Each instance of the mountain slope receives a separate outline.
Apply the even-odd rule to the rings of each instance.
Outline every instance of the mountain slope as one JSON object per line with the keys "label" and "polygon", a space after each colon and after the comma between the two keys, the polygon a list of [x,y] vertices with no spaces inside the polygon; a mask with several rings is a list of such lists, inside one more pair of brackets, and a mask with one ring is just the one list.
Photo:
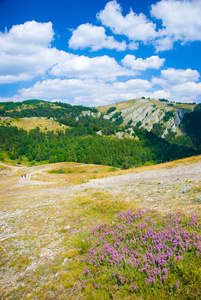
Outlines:
{"label": "mountain slope", "polygon": [[[16,103],[4,103],[0,104],[0,114],[1,118],[0,135],[0,156],[3,160],[7,157],[13,160],[34,162],[54,162],[69,161],[109,165],[125,169],[135,166],[158,163],[195,155],[201,153],[194,146],[190,138],[183,135],[178,141],[173,131],[180,131],[179,125],[181,118],[187,111],[191,111],[195,105],[191,104],[186,105],[180,104],[173,104],[164,99],[158,100],[141,98],[133,100],[121,102],[114,105],[96,108],[92,108],[80,106],[73,106],[63,103],[53,103],[37,100],[32,100]],[[24,121],[28,119],[36,127],[23,128]],[[57,124],[54,131],[53,124]],[[17,124],[17,128],[12,126]]]}
{"label": "mountain slope", "polygon": [[[106,114],[104,117],[108,119],[112,118],[117,113],[121,113],[123,120],[122,124],[126,125],[128,123],[133,126],[143,127],[149,131],[152,129],[154,124],[159,123],[163,128],[163,135],[167,134],[168,130],[181,134],[181,130],[179,129],[179,125],[186,112],[190,112],[194,110],[195,104],[170,103],[165,99],[158,100],[150,99],[145,99],[143,96],[142,98],[120,102],[106,106],[98,107],[97,108],[99,111]],[[107,111],[113,107],[113,111],[108,114],[107,115]]]}

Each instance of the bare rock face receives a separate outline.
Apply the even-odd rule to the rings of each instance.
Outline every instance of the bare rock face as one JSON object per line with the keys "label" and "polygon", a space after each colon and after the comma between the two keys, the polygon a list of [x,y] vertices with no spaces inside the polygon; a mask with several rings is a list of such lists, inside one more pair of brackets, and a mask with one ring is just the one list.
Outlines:
{"label": "bare rock face", "polygon": [[176,126],[178,127],[180,123],[182,118],[184,115],[180,114],[178,110],[177,112],[176,110],[174,120]]}

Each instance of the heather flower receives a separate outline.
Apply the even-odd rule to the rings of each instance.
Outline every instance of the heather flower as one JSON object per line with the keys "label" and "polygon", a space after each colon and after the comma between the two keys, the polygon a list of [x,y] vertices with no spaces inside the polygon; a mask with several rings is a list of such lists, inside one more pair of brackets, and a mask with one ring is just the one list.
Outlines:
{"label": "heather flower", "polygon": [[89,273],[89,271],[86,267],[83,272],[83,275],[85,275]]}
{"label": "heather flower", "polygon": [[177,288],[175,289],[179,289],[179,281],[180,283],[179,279],[176,283],[175,287]]}
{"label": "heather flower", "polygon": [[[155,285],[157,282],[161,284],[166,281],[168,275],[173,269],[178,260],[183,260],[186,252],[192,252],[198,256],[201,254],[201,236],[197,234],[198,222],[197,216],[191,216],[190,220],[186,220],[186,217],[180,213],[175,214],[171,213],[161,219],[157,213],[153,214],[150,210],[139,210],[135,213],[131,208],[128,211],[120,213],[113,221],[112,225],[103,224],[98,226],[91,230],[91,238],[93,245],[86,256],[85,261],[87,268],[84,269],[83,274],[85,276],[95,268],[94,278],[99,274],[104,274],[111,273],[108,277],[111,285],[106,287],[106,291],[110,289],[112,284],[117,287],[125,285],[129,285],[130,291],[135,292],[138,288],[132,275],[132,271],[137,272],[144,276],[144,283],[148,285]],[[179,279],[175,285],[175,290],[179,290]],[[95,285],[96,289],[101,285]],[[126,272],[130,267],[130,272]]]}

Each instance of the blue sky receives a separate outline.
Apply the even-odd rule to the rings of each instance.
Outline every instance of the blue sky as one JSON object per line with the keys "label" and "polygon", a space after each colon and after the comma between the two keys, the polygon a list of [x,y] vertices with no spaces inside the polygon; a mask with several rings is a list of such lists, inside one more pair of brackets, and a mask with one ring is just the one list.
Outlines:
{"label": "blue sky", "polygon": [[103,105],[144,96],[157,99],[165,98],[171,101],[190,102],[201,102],[201,61],[200,57],[201,49],[201,0],[164,0],[124,1],[60,0],[55,1],[41,0],[0,0],[0,101],[20,101],[28,99],[40,99],[65,102],[75,105],[79,104],[91,106]]}

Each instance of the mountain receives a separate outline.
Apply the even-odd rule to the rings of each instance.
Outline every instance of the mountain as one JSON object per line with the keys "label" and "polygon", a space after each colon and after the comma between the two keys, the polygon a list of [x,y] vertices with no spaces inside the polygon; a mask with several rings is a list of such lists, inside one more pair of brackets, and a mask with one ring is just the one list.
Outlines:
{"label": "mountain", "polygon": [[122,124],[127,126],[127,124],[138,127],[147,129],[149,131],[153,129],[154,125],[159,124],[163,129],[162,136],[164,137],[168,132],[170,130],[178,134],[182,134],[182,130],[179,126],[185,114],[193,111],[196,105],[195,103],[176,103],[170,102],[166,99],[162,99],[158,100],[147,98],[142,97],[142,98],[135,99],[100,107],[96,107],[100,112],[106,114],[104,117],[108,119],[115,119],[115,114],[117,117],[117,114],[122,116],[123,120]]}
{"label": "mountain", "polygon": [[5,102],[0,104],[0,115],[1,119],[0,124],[0,158],[4,159],[8,157],[13,160],[32,162],[39,162],[44,161],[52,162],[69,161],[100,164],[110,165],[116,167],[129,168],[129,167],[163,162],[198,154],[200,146],[185,133],[185,125],[182,121],[186,115],[191,115],[197,106],[194,104],[171,103],[164,99],[156,100],[143,98],[116,103],[108,106],[96,107],[73,106],[69,104],[58,102],[53,103],[41,100],[34,99],[21,102]]}
{"label": "mountain", "polygon": [[42,100],[36,100],[34,99],[21,102],[4,102],[0,103],[0,116],[13,118],[37,117],[54,118],[55,121],[60,121],[62,124],[71,122],[78,121],[85,116],[96,118],[104,117],[103,119],[112,121],[117,125],[127,126],[125,125],[136,126],[140,128],[144,128],[149,131],[157,127],[157,125],[161,127],[162,137],[165,137],[169,131],[175,132],[176,134],[180,134],[184,133],[180,127],[181,122],[185,114],[193,111],[196,106],[196,103],[174,103],[164,99],[157,100],[143,97],[140,98],[116,103],[104,106],[100,106],[95,108],[87,107],[79,105],[77,106],[72,106],[69,104],[58,102],[53,103]]}

